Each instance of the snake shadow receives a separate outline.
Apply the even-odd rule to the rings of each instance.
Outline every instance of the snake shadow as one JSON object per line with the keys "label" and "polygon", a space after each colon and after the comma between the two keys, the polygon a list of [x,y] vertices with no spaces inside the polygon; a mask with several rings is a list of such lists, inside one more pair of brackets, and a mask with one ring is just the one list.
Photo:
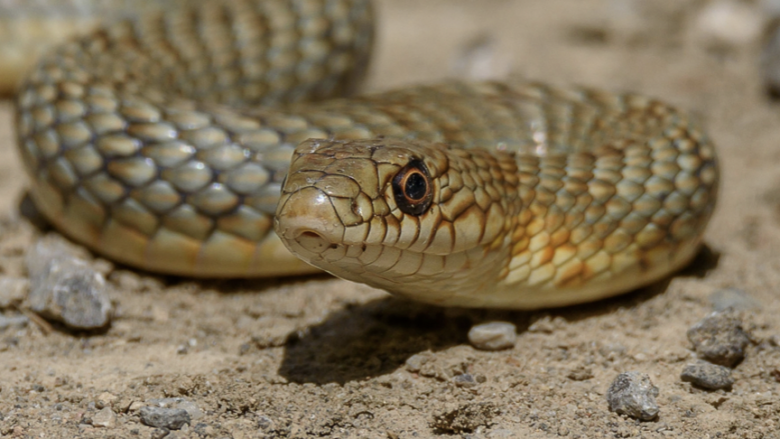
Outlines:
{"label": "snake shadow", "polygon": [[467,334],[472,325],[482,322],[500,320],[515,323],[519,333],[525,332],[533,321],[541,315],[560,316],[570,322],[610,313],[619,308],[636,306],[666,291],[672,277],[701,277],[717,266],[720,255],[704,245],[691,264],[673,276],[627,294],[587,304],[540,311],[518,311],[445,308],[411,302],[392,297],[384,298],[361,305],[354,305],[332,314],[322,323],[291,336],[285,343],[285,353],[278,373],[291,382],[320,384],[339,383],[376,377],[390,373],[402,366],[410,356],[427,350],[440,351],[454,346],[468,343]]}
{"label": "snake shadow", "polygon": [[[514,323],[519,333],[525,332],[540,315],[563,318],[567,321],[576,321],[610,313],[619,308],[636,306],[666,291],[672,277],[704,277],[706,273],[717,266],[720,255],[704,244],[692,263],[673,276],[627,294],[581,305],[537,311],[521,311],[445,308],[422,304],[391,297],[381,299],[361,305],[351,305],[330,315],[324,322],[293,334],[286,341],[284,355],[278,373],[290,382],[322,384],[346,382],[376,377],[390,373],[399,368],[412,355],[428,350],[436,352],[467,343],[467,333],[472,326],[482,322],[499,320]],[[257,295],[272,287],[297,282],[289,278],[265,279],[262,283],[252,280],[193,279],[144,273],[157,279],[166,287],[183,282],[193,282],[204,288],[213,289],[227,295],[252,291]],[[38,212],[28,195],[20,201],[20,213],[42,232],[51,231],[51,228]]]}

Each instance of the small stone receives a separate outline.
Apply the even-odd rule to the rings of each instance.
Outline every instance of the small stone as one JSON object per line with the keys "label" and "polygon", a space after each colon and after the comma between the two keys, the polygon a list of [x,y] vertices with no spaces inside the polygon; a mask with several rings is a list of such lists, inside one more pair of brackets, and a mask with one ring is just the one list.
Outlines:
{"label": "small stone", "polygon": [[92,425],[97,427],[113,428],[116,424],[117,416],[110,407],[105,407],[96,413],[92,418]]}
{"label": "small stone", "polygon": [[272,430],[275,425],[274,421],[269,417],[265,415],[261,414],[257,414],[256,422],[256,426],[261,430]]}
{"label": "small stone", "polygon": [[465,372],[464,374],[460,374],[453,377],[453,381],[457,386],[462,387],[468,388],[477,386],[478,384],[474,376]]}
{"label": "small stone", "polygon": [[734,381],[731,375],[731,369],[703,361],[696,361],[698,362],[686,365],[681,374],[681,379],[686,382],[689,382],[698,387],[709,390],[727,389],[733,385]]}
{"label": "small stone", "polygon": [[582,381],[590,379],[594,377],[594,375],[591,369],[585,366],[581,365],[571,370],[567,376],[570,379],[577,381]]}
{"label": "small stone", "polygon": [[110,406],[112,403],[118,399],[118,397],[108,392],[102,392],[96,399],[96,407],[100,409]]}
{"label": "small stone", "polygon": [[157,428],[152,431],[151,436],[150,434],[151,439],[161,439],[167,436],[170,432],[169,430],[162,428]]}
{"label": "small stone", "polygon": [[462,405],[454,410],[448,411],[434,416],[432,427],[440,432],[451,434],[469,433],[480,427],[489,427],[494,417],[501,413],[491,402],[481,402],[479,403],[470,403]]}
{"label": "small stone", "polygon": [[183,425],[191,423],[191,419],[186,410],[175,408],[164,408],[152,406],[145,406],[140,409],[140,416],[141,422],[147,426],[173,430],[179,430]]}
{"label": "small stone", "polygon": [[95,329],[105,327],[109,322],[112,311],[112,305],[106,289],[106,282],[104,276],[91,268],[87,262],[71,254],[63,244],[54,239],[40,239],[26,255],[27,270],[30,277],[30,290],[28,298],[30,308],[35,312],[49,319],[61,322],[74,329]]}
{"label": "small stone", "polygon": [[652,384],[648,375],[643,373],[633,371],[619,374],[609,387],[606,395],[610,410],[619,414],[624,414],[630,417],[644,421],[649,421],[655,419],[659,412],[659,408],[655,400],[659,393],[659,389]]}
{"label": "small stone", "polygon": [[191,419],[197,419],[203,416],[201,409],[193,402],[185,398],[161,398],[159,399],[151,399],[147,401],[147,405],[153,405],[164,408],[176,408],[185,410],[189,415]]}
{"label": "small stone", "polygon": [[744,358],[746,347],[750,341],[748,336],[743,329],[741,321],[735,312],[727,311],[725,312],[714,312],[690,328],[687,332],[687,336],[699,357],[712,363],[732,367]]}
{"label": "small stone", "polygon": [[425,364],[432,360],[432,354],[429,352],[422,352],[424,353],[415,354],[408,358],[405,363],[406,370],[410,372],[415,373],[419,372]]}
{"label": "small stone", "polygon": [[714,311],[725,311],[729,309],[740,311],[760,308],[761,304],[747,293],[743,290],[735,288],[726,288],[717,290],[708,297]]}
{"label": "small stone", "polygon": [[488,350],[492,351],[497,350],[508,349],[514,347],[517,338],[515,325],[507,322],[491,322],[473,326],[468,333],[468,337],[469,341],[474,348],[482,350]]}
{"label": "small stone", "polygon": [[732,48],[746,45],[756,40],[761,34],[762,19],[759,11],[754,7],[745,3],[733,0],[718,0],[707,4],[701,11],[696,19],[695,24],[696,37],[708,46],[716,48]]}

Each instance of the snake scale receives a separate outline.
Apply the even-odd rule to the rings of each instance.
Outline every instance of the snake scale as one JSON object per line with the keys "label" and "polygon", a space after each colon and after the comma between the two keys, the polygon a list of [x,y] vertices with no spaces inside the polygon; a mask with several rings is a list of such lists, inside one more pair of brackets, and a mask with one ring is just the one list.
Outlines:
{"label": "snake scale", "polygon": [[111,24],[61,45],[42,58],[22,82],[17,99],[18,148],[31,178],[31,196],[41,212],[64,234],[113,260],[153,272],[206,277],[248,277],[281,276],[316,271],[312,266],[413,299],[441,305],[518,308],[538,308],[584,302],[625,292],[656,280],[687,264],[695,254],[716,201],[718,178],[716,155],[709,140],[684,112],[647,97],[577,88],[564,89],[532,82],[448,82],[348,98],[363,75],[373,40],[372,7],[367,0],[217,0],[194,2]]}

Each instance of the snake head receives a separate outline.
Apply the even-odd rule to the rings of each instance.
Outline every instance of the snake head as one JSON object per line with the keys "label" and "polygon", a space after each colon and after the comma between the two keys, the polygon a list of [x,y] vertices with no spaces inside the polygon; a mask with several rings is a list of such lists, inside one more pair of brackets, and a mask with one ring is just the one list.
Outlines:
{"label": "snake head", "polygon": [[365,283],[420,300],[437,303],[448,300],[454,292],[468,290],[470,282],[475,290],[489,279],[495,279],[500,266],[496,261],[505,250],[518,206],[516,162],[510,154],[494,154],[482,149],[461,150],[430,142],[388,139],[349,141],[310,139],[296,148],[277,209],[275,223],[277,234],[291,251],[305,261],[340,277]]}

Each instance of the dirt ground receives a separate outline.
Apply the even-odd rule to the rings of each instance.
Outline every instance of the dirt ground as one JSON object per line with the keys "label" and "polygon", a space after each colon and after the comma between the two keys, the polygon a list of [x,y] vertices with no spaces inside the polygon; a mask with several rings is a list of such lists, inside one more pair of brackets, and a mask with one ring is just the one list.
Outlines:
{"label": "dirt ground", "polygon": [[[472,438],[613,438],[780,438],[780,166],[780,105],[769,102],[762,84],[759,63],[768,10],[775,2],[680,0],[425,0],[382,0],[376,5],[380,24],[376,55],[367,89],[377,90],[448,77],[503,77],[510,74],[561,84],[573,83],[652,94],[696,113],[717,145],[722,162],[722,183],[719,206],[706,234],[706,249],[690,268],[654,286],[613,299],[583,306],[535,312],[473,311],[432,307],[399,301],[380,291],[325,276],[264,281],[200,281],[152,276],[100,263],[108,273],[116,314],[111,327],[100,333],[76,333],[59,328],[47,334],[38,324],[11,325],[0,331],[0,435],[23,438],[68,437],[161,437],[166,433],[140,424],[138,408],[161,398],[183,398],[195,415],[190,424],[165,437],[238,438],[263,437],[316,437],[421,438],[457,435]],[[734,287],[754,305],[742,314],[753,341],[744,360],[735,369],[732,390],[703,391],[681,381],[680,371],[694,356],[685,331],[713,310],[713,292]],[[26,183],[13,143],[11,103],[0,103],[0,274],[24,277],[23,255],[41,233],[19,213]],[[609,412],[604,393],[618,373],[632,370],[647,373],[660,391],[658,420],[641,422]],[[501,319],[518,325],[518,340],[513,350],[480,352],[469,345],[465,335],[474,323]],[[449,412],[464,414],[476,410],[474,431],[448,431],[433,420]],[[458,386],[453,377],[466,372],[477,378],[476,386]],[[117,417],[105,427],[94,418],[107,406]],[[1,310],[5,318],[19,315],[18,309]],[[408,364],[428,360],[421,369]]]}

